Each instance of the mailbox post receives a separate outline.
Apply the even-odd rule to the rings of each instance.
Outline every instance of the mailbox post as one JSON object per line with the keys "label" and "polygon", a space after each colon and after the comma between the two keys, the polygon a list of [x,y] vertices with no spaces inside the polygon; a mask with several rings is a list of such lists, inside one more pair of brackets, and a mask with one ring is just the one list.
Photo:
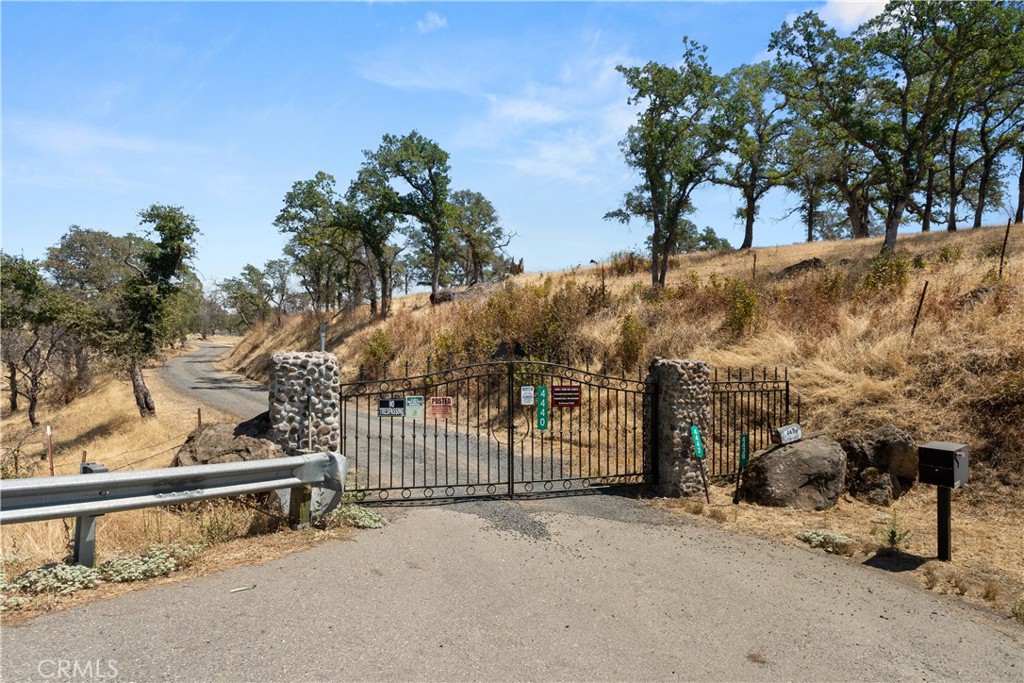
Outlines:
{"label": "mailbox post", "polygon": [[938,559],[944,561],[951,561],[951,490],[968,483],[969,448],[968,444],[932,441],[919,447],[919,483],[936,485],[938,497],[937,510],[937,537]]}

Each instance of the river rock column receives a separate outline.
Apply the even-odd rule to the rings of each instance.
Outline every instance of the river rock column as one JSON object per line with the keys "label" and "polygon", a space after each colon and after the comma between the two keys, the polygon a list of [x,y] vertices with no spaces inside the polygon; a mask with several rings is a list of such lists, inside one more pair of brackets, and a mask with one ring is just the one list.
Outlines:
{"label": "river rock column", "polygon": [[710,423],[710,368],[703,361],[655,359],[650,367],[647,381],[655,383],[656,389],[654,423],[649,431],[646,458],[656,458],[656,462],[650,463],[657,474],[655,485],[658,495],[669,497],[691,496],[704,493],[699,461],[694,457],[690,426],[696,424],[706,436]]}
{"label": "river rock column", "polygon": [[300,449],[318,452],[338,450],[340,435],[340,375],[338,362],[335,354],[316,352],[285,352],[273,355],[270,368],[269,393],[270,438],[282,447],[287,455],[295,455]]}

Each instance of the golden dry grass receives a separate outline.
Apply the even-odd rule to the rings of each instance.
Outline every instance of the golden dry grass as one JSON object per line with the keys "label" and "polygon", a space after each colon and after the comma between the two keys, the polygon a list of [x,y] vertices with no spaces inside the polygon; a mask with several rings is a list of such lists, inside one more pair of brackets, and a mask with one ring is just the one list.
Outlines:
{"label": "golden dry grass", "polygon": [[[202,407],[203,422],[237,422],[237,418],[177,393],[162,381],[157,367],[143,371],[157,408],[157,416],[143,421],[136,410],[130,383],[109,377],[99,380],[91,391],[69,405],[41,404],[38,415],[43,427],[30,431],[24,412],[2,416],[2,445],[22,444],[21,474],[47,475],[45,424],[52,426],[55,474],[76,474],[85,451],[90,461],[103,463],[112,471],[166,467],[197,423],[197,409]],[[118,555],[141,555],[152,545],[201,543],[210,547],[189,570],[155,582],[167,583],[244,564],[257,564],[306,547],[320,539],[347,537],[347,531],[266,534],[276,521],[234,501],[209,501],[185,512],[158,507],[105,515],[97,521],[97,563]],[[10,579],[26,569],[65,559],[74,533],[74,520],[54,520],[0,527],[3,574]],[[119,594],[139,588],[137,584],[107,585],[66,597],[39,596],[13,614],[5,614],[2,621],[7,625],[37,614]],[[21,439],[27,431],[33,436]]]}
{"label": "golden dry grass", "polygon": [[[733,486],[711,486],[709,504],[701,497],[694,499],[668,499],[657,502],[663,507],[706,518],[732,531],[770,539],[791,545],[802,546],[795,534],[808,529],[826,529],[843,534],[853,540],[849,560],[870,564],[905,576],[924,588],[951,595],[1009,614],[1015,603],[1024,600],[1024,558],[1019,530],[1024,527],[1024,512],[1020,505],[1007,505],[1005,501],[1019,499],[1019,494],[1004,485],[989,484],[982,493],[977,486],[953,491],[952,562],[937,561],[937,504],[935,487],[918,485],[888,508],[879,508],[844,495],[833,509],[825,511],[803,511],[785,508],[767,508],[743,503],[732,505]],[[888,554],[883,532],[894,520],[897,527],[910,533],[900,553]],[[984,495],[990,499],[981,503],[971,498]]]}

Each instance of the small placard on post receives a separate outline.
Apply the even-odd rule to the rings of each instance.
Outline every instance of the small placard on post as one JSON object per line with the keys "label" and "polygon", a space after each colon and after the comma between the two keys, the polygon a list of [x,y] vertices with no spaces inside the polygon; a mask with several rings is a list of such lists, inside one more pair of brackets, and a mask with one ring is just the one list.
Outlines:
{"label": "small placard on post", "polygon": [[799,424],[791,424],[773,429],[771,433],[771,439],[773,444],[780,445],[785,445],[799,441],[803,438],[802,429]]}

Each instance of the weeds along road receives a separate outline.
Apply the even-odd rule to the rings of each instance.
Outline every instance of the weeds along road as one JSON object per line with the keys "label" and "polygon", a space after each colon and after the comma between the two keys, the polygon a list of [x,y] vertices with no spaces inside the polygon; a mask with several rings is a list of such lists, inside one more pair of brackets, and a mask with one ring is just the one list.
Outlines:
{"label": "weeds along road", "polygon": [[0,677],[6,681],[50,680],[59,661],[89,663],[126,681],[768,681],[1022,681],[1022,630],[999,618],[913,587],[881,572],[820,552],[731,535],[643,502],[606,495],[517,502],[494,501],[400,508],[377,508],[392,520],[384,529],[360,531],[353,542],[333,541],[261,566],[241,568],[187,582],[148,589],[4,628]]}

